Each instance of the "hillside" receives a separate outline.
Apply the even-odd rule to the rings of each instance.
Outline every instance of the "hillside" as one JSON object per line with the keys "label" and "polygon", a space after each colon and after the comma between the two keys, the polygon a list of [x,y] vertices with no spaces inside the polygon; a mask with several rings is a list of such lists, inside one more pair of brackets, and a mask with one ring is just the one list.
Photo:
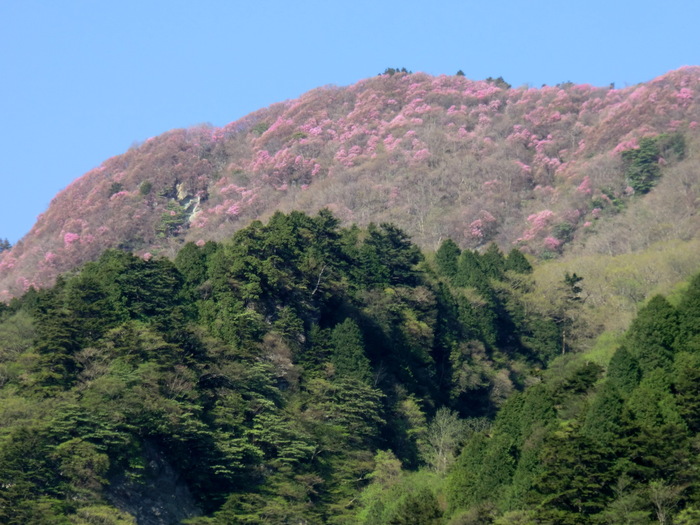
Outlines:
{"label": "hillside", "polygon": [[618,254],[641,249],[661,240],[696,238],[698,231],[699,177],[700,67],[686,67],[640,85],[618,89],[569,84],[537,88],[511,87],[502,80],[473,81],[464,77],[398,73],[370,78],[347,87],[325,87],[259,111],[221,128],[207,126],[167,132],[104,162],[59,193],[29,233],[10,250],[0,253],[0,299],[7,299],[30,288],[51,285],[58,274],[95,259],[107,248],[122,248],[146,257],[159,254],[172,256],[185,241],[223,240],[255,219],[269,217],[274,210],[314,212],[326,206],[345,223],[391,222],[408,232],[420,246],[433,250],[448,236],[464,248],[479,248],[493,241],[505,249],[514,246],[546,259],[566,252]]}
{"label": "hillside", "polygon": [[432,258],[426,258],[402,231],[391,225],[343,228],[327,209],[312,217],[299,212],[275,213],[266,224],[257,220],[223,243],[185,244],[173,260],[157,257],[148,260],[114,249],[53,285],[0,306],[0,522],[9,525],[164,525],[285,524],[542,525],[696,524],[700,518],[700,273],[669,300],[659,294],[645,304],[602,366],[575,345],[591,329],[582,317],[587,280],[568,272],[540,298],[536,272],[517,248],[504,255],[493,243],[480,254],[445,240]]}
{"label": "hillside", "polygon": [[519,250],[505,255],[493,247],[483,256],[448,243],[434,269],[425,266],[421,252],[394,226],[340,229],[334,216],[325,210],[313,218],[298,212],[274,215],[267,224],[255,222],[224,243],[186,244],[173,261],[156,257],[148,261],[114,249],[49,289],[31,291],[8,306],[0,303],[0,522],[10,525],[31,524],[171,524],[187,517],[210,515],[195,523],[356,523],[357,497],[369,478],[378,449],[390,449],[409,468],[429,463],[446,467],[455,454],[426,444],[428,422],[438,408],[447,406],[478,423],[493,415],[511,392],[522,388],[559,349],[561,323],[525,305],[524,296],[532,269]]}

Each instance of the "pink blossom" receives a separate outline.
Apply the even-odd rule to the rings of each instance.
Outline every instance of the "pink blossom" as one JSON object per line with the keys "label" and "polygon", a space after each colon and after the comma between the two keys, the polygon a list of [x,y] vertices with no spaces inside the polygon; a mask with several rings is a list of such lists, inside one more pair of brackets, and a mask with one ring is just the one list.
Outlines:
{"label": "pink blossom", "polygon": [[640,148],[636,139],[631,140],[623,141],[616,146],[613,151],[616,153],[619,153],[627,150]]}
{"label": "pink blossom", "polygon": [[69,232],[68,232],[64,234],[64,245],[67,246],[71,245],[71,244],[80,239],[80,235],[75,233]]}
{"label": "pink blossom", "polygon": [[515,161],[524,173],[531,173],[531,166],[528,165],[518,160]]}
{"label": "pink blossom", "polygon": [[142,255],[142,259],[146,261],[150,261],[153,257],[153,255],[149,252],[147,252]]}
{"label": "pink blossom", "polygon": [[[203,215],[205,214],[200,213],[191,221],[190,226],[193,228],[203,228],[208,222],[208,218]],[[211,213],[214,210],[210,210]]]}
{"label": "pink blossom", "polygon": [[589,195],[592,193],[591,184],[589,176],[585,176],[583,180],[577,189],[578,192],[584,194]]}
{"label": "pink blossom", "polygon": [[428,159],[431,155],[428,149],[424,148],[419,150],[414,154],[413,159],[417,162],[419,162]]}
{"label": "pink blossom", "polygon": [[544,239],[544,244],[547,249],[552,250],[558,250],[562,243],[562,241],[556,238],[549,236]]}
{"label": "pink blossom", "polygon": [[680,91],[676,94],[676,98],[681,101],[684,102],[689,102],[693,100],[693,93],[691,89],[685,87],[680,89]]}
{"label": "pink blossom", "polygon": [[115,193],[110,196],[110,200],[114,200],[121,197],[129,195],[129,192],[127,191],[120,191]]}
{"label": "pink blossom", "polygon": [[543,210],[543,211],[530,215],[527,219],[531,224],[534,228],[540,229],[544,228],[551,220],[554,216],[554,212],[550,210]]}
{"label": "pink blossom", "polygon": [[206,243],[206,241],[202,239],[198,239],[195,244],[199,247],[203,247]]}
{"label": "pink blossom", "polygon": [[388,128],[390,129],[404,126],[408,124],[408,121],[404,115],[400,114],[399,114],[389,123]]}
{"label": "pink blossom", "polygon": [[469,224],[469,232],[472,237],[479,238],[483,238],[484,235],[482,230],[483,226],[483,222],[480,218],[476,220]]}

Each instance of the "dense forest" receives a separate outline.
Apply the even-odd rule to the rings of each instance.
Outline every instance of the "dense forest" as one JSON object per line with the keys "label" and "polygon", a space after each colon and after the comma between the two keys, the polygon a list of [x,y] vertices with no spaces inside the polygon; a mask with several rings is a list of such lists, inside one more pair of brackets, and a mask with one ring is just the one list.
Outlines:
{"label": "dense forest", "polygon": [[256,221],[225,242],[186,243],[172,260],[109,249],[97,260],[59,278],[54,287],[30,291],[0,307],[0,522],[9,524],[229,524],[438,524],[697,523],[700,515],[697,450],[700,427],[700,276],[672,300],[655,296],[641,310],[605,367],[581,357],[580,343],[590,336],[582,319],[586,277],[565,270],[545,301],[539,300],[531,262],[517,248],[505,254],[494,244],[476,252],[445,239],[435,253],[423,254],[402,230],[390,224],[345,227],[324,209],[316,215],[275,213],[266,224]]}

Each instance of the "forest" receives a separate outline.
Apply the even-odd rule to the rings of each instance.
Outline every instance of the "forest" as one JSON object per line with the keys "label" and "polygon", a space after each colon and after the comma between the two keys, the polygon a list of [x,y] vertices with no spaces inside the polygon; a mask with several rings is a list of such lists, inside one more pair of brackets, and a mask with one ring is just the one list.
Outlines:
{"label": "forest", "polygon": [[587,360],[581,343],[591,337],[585,322],[586,276],[563,270],[542,301],[531,260],[516,248],[504,254],[494,243],[477,252],[445,239],[434,253],[422,252],[399,227],[387,223],[345,227],[328,209],[311,216],[301,212],[275,213],[266,223],[255,221],[223,242],[185,243],[173,259],[113,250],[59,278],[51,288],[32,289],[0,307],[0,522],[8,524],[339,524],[691,524],[700,521],[698,439],[700,420],[700,275],[667,298],[658,294],[645,303],[605,360]]}

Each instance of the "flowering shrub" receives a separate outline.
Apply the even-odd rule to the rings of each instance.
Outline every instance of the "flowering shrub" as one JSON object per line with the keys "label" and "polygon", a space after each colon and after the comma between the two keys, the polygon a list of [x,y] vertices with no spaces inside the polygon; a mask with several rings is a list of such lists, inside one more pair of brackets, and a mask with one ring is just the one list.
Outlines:
{"label": "flowering shrub", "polygon": [[[345,221],[394,222],[427,247],[448,236],[473,246],[492,240],[502,245],[519,242],[532,252],[561,252],[580,229],[597,219],[596,231],[605,219],[647,190],[680,159],[662,140],[655,161],[625,175],[624,155],[633,162],[646,139],[674,134],[697,137],[700,119],[700,68],[683,68],[645,84],[618,90],[566,83],[556,87],[513,88],[500,79],[471,80],[464,77],[401,73],[370,78],[347,87],[319,88],[291,101],[272,105],[220,128],[205,126],[169,131],[104,162],[75,181],[57,195],[23,242],[0,254],[0,289],[17,294],[29,281],[43,287],[59,273],[92,259],[107,247],[122,246],[140,253],[166,253],[184,240],[222,239],[248,222],[277,208],[313,211],[328,205]],[[563,223],[572,227],[571,235],[561,236],[553,230]],[[699,207],[688,189],[692,211]]]}

